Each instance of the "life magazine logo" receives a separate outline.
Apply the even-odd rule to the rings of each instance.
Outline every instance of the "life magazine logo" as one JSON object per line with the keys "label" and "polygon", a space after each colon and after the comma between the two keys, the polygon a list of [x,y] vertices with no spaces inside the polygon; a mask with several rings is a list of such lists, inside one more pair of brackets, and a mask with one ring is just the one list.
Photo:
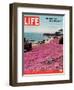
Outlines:
{"label": "life magazine logo", "polygon": [[24,25],[27,26],[40,26],[40,17],[36,16],[24,16]]}

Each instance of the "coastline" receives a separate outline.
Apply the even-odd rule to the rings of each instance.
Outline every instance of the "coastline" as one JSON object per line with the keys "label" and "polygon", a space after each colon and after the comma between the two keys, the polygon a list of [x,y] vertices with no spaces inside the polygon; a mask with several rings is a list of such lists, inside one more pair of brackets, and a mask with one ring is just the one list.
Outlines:
{"label": "coastline", "polygon": [[[41,44],[46,44],[49,43],[52,39],[53,41],[53,38],[49,38],[47,41],[46,39],[44,43]],[[34,43],[33,42],[32,47],[35,46],[40,45],[40,43]]]}

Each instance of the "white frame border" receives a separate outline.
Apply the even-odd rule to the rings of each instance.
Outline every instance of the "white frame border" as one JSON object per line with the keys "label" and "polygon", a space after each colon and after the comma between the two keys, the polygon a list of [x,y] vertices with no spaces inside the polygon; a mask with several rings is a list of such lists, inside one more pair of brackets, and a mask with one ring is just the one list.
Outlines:
{"label": "white frame border", "polygon": [[[18,38],[17,43],[17,82],[33,82],[37,81],[35,82],[44,81],[49,81],[64,80],[69,80],[69,56],[68,58],[69,54],[69,36],[70,38],[69,33],[69,10],[62,10],[56,9],[58,10],[54,9],[41,9],[33,8],[19,7],[17,10],[17,40]],[[64,30],[64,53],[63,51],[64,55],[63,53],[64,57],[64,64],[65,68],[64,66],[65,71],[64,74],[52,74],[48,75],[50,74],[44,75],[37,75],[25,76],[27,75],[23,76],[22,75],[22,47],[21,49],[22,45],[22,31],[21,33],[22,29],[22,12],[29,12],[29,11],[33,13],[33,12],[36,13],[45,13],[60,14],[65,14],[65,21],[64,25],[65,23]]]}

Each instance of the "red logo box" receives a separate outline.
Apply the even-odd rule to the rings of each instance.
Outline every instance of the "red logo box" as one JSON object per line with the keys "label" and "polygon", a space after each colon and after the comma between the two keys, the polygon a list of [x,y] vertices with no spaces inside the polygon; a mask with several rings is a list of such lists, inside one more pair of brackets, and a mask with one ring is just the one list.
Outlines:
{"label": "red logo box", "polygon": [[29,26],[39,26],[40,24],[40,18],[37,16],[24,16],[24,25]]}

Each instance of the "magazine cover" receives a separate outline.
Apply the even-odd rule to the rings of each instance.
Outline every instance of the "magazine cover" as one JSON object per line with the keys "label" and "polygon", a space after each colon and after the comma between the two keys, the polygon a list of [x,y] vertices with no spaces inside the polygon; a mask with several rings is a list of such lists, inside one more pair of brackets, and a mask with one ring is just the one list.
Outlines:
{"label": "magazine cover", "polygon": [[24,52],[23,50],[24,54],[22,55],[24,55],[23,64],[23,75],[38,74],[50,74],[61,73],[65,72],[63,70],[63,35],[64,19],[64,15],[56,14],[46,14],[30,13],[23,13],[23,19],[22,17],[23,27],[23,39],[24,37],[23,42],[24,42],[23,44]]}

